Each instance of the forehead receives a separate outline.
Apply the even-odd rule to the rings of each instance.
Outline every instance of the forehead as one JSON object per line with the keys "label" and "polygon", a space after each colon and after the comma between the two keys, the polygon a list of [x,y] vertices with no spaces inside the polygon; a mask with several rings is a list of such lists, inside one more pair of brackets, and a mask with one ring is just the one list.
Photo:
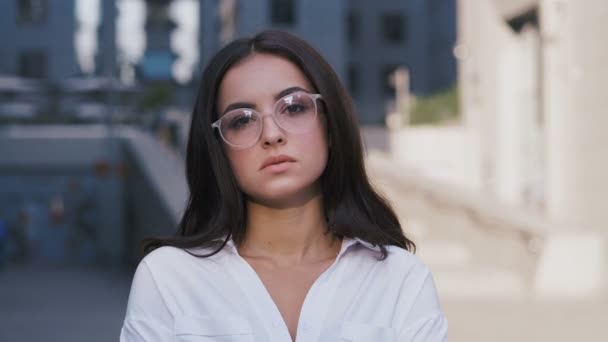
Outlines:
{"label": "forehead", "polygon": [[259,103],[272,100],[274,96],[283,90],[292,87],[299,87],[313,93],[313,88],[310,82],[299,68],[294,64],[288,60],[271,54],[255,53],[232,67],[227,71],[219,87],[218,102],[218,106],[220,111],[231,103],[236,101],[243,102]]}

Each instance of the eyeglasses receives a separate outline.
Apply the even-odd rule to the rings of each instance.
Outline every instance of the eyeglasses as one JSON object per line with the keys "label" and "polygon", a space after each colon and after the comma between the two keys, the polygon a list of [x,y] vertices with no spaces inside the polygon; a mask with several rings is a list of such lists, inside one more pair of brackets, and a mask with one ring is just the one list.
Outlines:
{"label": "eyeglasses", "polygon": [[262,114],[254,110],[246,108],[242,108],[231,110],[216,121],[210,127],[217,128],[223,140],[230,146],[235,149],[243,149],[248,148],[256,144],[262,136],[264,116],[271,116],[276,124],[282,129],[291,133],[304,133],[310,129],[315,123],[318,111],[317,100],[323,97],[319,94],[311,94],[306,92],[298,91],[283,97],[277,101],[271,114]]}

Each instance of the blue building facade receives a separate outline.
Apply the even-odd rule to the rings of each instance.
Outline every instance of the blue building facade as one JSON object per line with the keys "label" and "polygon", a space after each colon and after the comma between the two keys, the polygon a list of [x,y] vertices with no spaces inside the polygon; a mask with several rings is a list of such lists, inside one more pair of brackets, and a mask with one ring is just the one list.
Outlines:
{"label": "blue building facade", "polygon": [[[360,121],[364,123],[384,123],[387,105],[394,99],[394,90],[389,81],[389,76],[397,67],[408,67],[410,74],[410,91],[416,95],[427,95],[450,87],[456,82],[456,61],[452,52],[456,41],[456,0],[382,0],[378,1],[350,0],[325,1],[321,0],[266,0],[238,1],[234,0],[234,37],[248,36],[267,28],[275,28],[290,31],[304,38],[319,50],[334,68],[351,93],[358,109]],[[220,14],[220,0],[202,0],[200,8],[201,14],[201,66],[205,65],[221,44],[220,38],[222,27],[226,25]]]}
{"label": "blue building facade", "polygon": [[[346,37],[342,18],[345,12],[348,1],[342,0],[329,1],[317,0],[295,1],[255,0],[253,1],[235,1],[234,16],[234,38],[252,35],[264,29],[273,28],[289,31],[305,39],[320,51],[340,76],[344,76],[346,53]],[[205,66],[213,54],[218,50],[221,45],[220,39],[222,27],[222,20],[219,9],[221,0],[202,0],[200,8],[201,50],[201,67]]]}
{"label": "blue building facade", "polygon": [[[453,85],[456,79],[456,62],[452,52],[456,39],[456,0],[329,0],[200,0],[199,47],[199,71],[223,43],[221,36],[226,33],[226,26],[233,26],[232,38],[251,35],[266,28],[277,28],[292,32],[306,39],[324,55],[350,90],[359,111],[359,119],[365,123],[383,123],[388,103],[394,99],[394,91],[387,78],[398,67],[407,67],[410,72],[410,90],[417,96],[430,94]],[[0,74],[56,80],[81,74],[74,45],[74,34],[77,24],[74,12],[76,0],[20,0],[0,2],[0,11],[8,20],[0,21],[0,34],[3,44],[0,48]],[[173,0],[145,0],[148,8],[146,51],[138,67],[140,81],[168,81],[176,87],[177,101],[184,105],[192,103],[197,81],[185,86],[173,82],[171,68],[175,58],[170,41],[174,26],[166,12]],[[117,75],[115,37],[116,5],[112,0],[102,1],[102,21],[98,34],[99,52],[96,61],[96,74]],[[232,4],[233,21],[227,23],[226,14],[220,15],[220,7]]]}
{"label": "blue building facade", "polygon": [[347,75],[348,86],[358,106],[362,121],[373,123],[383,122],[387,106],[394,98],[394,90],[389,80],[390,75],[397,67],[406,67],[410,74],[410,92],[416,96],[426,95],[448,88],[456,82],[456,61],[452,52],[456,39],[456,9],[454,0],[385,0],[379,1],[351,0],[349,4],[348,12],[346,16],[346,28],[348,32]]}
{"label": "blue building facade", "polygon": [[[0,2],[0,12],[4,15],[0,23],[0,39],[2,43],[0,50],[0,75],[6,75],[45,80],[53,82],[72,77],[81,76],[83,72],[78,62],[75,40],[75,33],[78,29],[78,23],[75,12],[77,0],[14,0]],[[115,33],[116,7],[112,1],[101,1],[100,12],[101,20],[96,37],[98,46],[95,58],[95,75],[106,75],[110,72],[116,72],[116,54]]]}
{"label": "blue building facade", "polygon": [[74,32],[76,28],[76,21],[74,13],[75,0],[23,0],[19,1],[0,1],[0,8],[3,18],[0,22],[0,39],[2,43],[0,50],[0,74],[13,75],[30,78],[57,80],[78,74],[79,70],[74,45]]}

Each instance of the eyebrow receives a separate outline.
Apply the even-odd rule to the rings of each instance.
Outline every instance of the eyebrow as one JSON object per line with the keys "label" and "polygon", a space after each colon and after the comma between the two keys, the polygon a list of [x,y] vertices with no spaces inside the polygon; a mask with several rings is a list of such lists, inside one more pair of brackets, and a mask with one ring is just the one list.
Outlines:
{"label": "eyebrow", "polygon": [[[295,92],[302,91],[310,94],[310,91],[301,87],[296,86],[290,87],[283,90],[274,95],[275,102],[286,96],[290,94]],[[256,109],[256,105],[254,103],[246,102],[237,102],[229,104],[223,112],[222,115],[232,110],[242,108]]]}

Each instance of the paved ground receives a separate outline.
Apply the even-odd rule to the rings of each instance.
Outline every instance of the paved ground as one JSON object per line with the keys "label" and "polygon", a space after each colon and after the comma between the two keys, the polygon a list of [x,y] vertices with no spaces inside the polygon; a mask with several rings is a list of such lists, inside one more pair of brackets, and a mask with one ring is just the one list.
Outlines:
{"label": "paved ground", "polygon": [[130,274],[125,271],[116,271],[97,269],[35,268],[13,267],[0,271],[0,341],[31,342],[40,341],[83,342],[98,342],[117,341],[122,323],[130,284]]}

